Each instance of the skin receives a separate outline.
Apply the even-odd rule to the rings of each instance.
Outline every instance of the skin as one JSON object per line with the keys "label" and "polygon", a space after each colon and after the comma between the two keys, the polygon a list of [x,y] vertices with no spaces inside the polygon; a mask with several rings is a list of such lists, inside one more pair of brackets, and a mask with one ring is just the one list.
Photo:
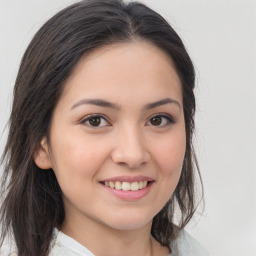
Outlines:
{"label": "skin", "polygon": [[[35,162],[42,169],[53,168],[63,193],[65,212],[65,219],[61,231],[73,238],[89,249],[96,255],[102,256],[133,255],[168,255],[168,249],[162,246],[150,236],[150,231],[153,217],[161,210],[173,193],[177,185],[180,175],[185,152],[186,142],[181,83],[170,58],[159,48],[149,43],[141,41],[115,44],[98,49],[83,57],[76,67],[66,83],[62,94],[53,113],[49,138],[43,138],[39,151],[35,155]],[[118,198],[108,191],[100,182],[112,177],[124,175],[128,176],[145,175],[154,180],[149,192],[146,196],[136,200],[126,200]],[[82,103],[83,99],[100,99],[115,104],[114,108]],[[88,117],[92,114],[101,114],[104,118],[97,119],[96,126],[92,126]],[[148,108],[144,107],[150,103],[157,102],[169,98],[173,101]],[[152,118],[157,116],[156,123]],[[167,117],[172,118],[171,123]]]}

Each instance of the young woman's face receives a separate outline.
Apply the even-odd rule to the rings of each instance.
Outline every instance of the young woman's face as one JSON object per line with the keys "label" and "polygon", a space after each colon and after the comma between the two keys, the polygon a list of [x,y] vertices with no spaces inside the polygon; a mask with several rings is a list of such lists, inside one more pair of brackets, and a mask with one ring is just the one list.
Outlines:
{"label": "young woman's face", "polygon": [[88,223],[106,226],[113,229],[122,230],[137,229],[151,223],[152,219],[164,206],[172,195],[177,185],[181,172],[185,152],[186,144],[181,82],[169,57],[157,47],[145,42],[137,42],[114,44],[97,50],[84,57],[75,68],[67,82],[53,114],[48,145],[43,147],[49,155],[49,163],[55,173],[63,194],[65,210],[65,221],[70,223],[75,222]]}

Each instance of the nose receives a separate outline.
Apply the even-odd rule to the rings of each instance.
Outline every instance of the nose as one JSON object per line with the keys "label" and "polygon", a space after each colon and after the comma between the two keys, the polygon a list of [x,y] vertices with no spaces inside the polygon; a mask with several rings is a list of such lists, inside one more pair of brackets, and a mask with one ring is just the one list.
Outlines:
{"label": "nose", "polygon": [[117,164],[121,165],[126,166],[132,169],[138,168],[142,165],[146,164],[149,160],[150,159],[150,155],[147,149],[145,144],[145,140],[140,132],[136,129],[126,128],[119,132],[115,139],[115,146],[112,152],[112,160]]}

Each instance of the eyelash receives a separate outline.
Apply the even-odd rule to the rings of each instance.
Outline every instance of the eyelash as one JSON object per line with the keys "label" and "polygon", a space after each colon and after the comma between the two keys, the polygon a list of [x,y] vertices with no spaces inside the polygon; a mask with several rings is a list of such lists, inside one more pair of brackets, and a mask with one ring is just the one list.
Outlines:
{"label": "eyelash", "polygon": [[[107,118],[102,115],[98,114],[92,114],[94,115],[90,115],[88,116],[80,122],[80,123],[92,128],[96,128],[95,129],[102,127],[102,126],[96,126],[85,124],[90,121],[90,119],[96,118],[94,119],[98,118],[102,120],[102,119],[108,123],[110,123],[107,119]],[[105,125],[103,126],[104,128],[105,126]],[[108,126],[109,126],[111,125],[106,125]]]}
{"label": "eyelash", "polygon": [[[87,126],[91,128],[98,129],[102,127],[109,126],[110,126],[109,123],[110,123],[107,119],[107,118],[100,114],[93,114],[88,116],[79,123]],[[161,119],[161,124],[165,118],[166,122],[164,125],[155,125],[157,126],[150,124],[154,127],[160,127],[160,128],[168,126],[175,123],[174,119],[169,115],[159,113],[151,117],[147,123],[151,121],[152,121],[153,118],[157,118],[160,117]],[[100,123],[101,125],[102,119],[106,122],[109,124],[107,125],[95,126],[86,123],[90,121],[90,118],[92,121],[93,117],[95,119],[101,119]]]}
{"label": "eyelash", "polygon": [[158,127],[160,128],[168,126],[175,123],[174,119],[170,115],[164,114],[158,113],[160,114],[157,114],[151,117],[148,122],[154,118],[156,118],[160,117],[161,118],[161,122],[162,124],[164,118],[166,121],[167,122],[163,125],[155,126],[151,124],[154,127]]}

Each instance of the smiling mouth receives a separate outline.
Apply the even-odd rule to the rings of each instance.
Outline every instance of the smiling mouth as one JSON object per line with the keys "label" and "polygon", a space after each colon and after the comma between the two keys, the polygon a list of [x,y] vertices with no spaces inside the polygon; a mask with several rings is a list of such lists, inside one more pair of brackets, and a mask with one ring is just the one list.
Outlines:
{"label": "smiling mouth", "polygon": [[127,191],[136,191],[144,189],[152,182],[150,181],[138,181],[132,182],[110,181],[103,181],[105,182],[100,182],[107,187],[109,187],[113,189]]}

